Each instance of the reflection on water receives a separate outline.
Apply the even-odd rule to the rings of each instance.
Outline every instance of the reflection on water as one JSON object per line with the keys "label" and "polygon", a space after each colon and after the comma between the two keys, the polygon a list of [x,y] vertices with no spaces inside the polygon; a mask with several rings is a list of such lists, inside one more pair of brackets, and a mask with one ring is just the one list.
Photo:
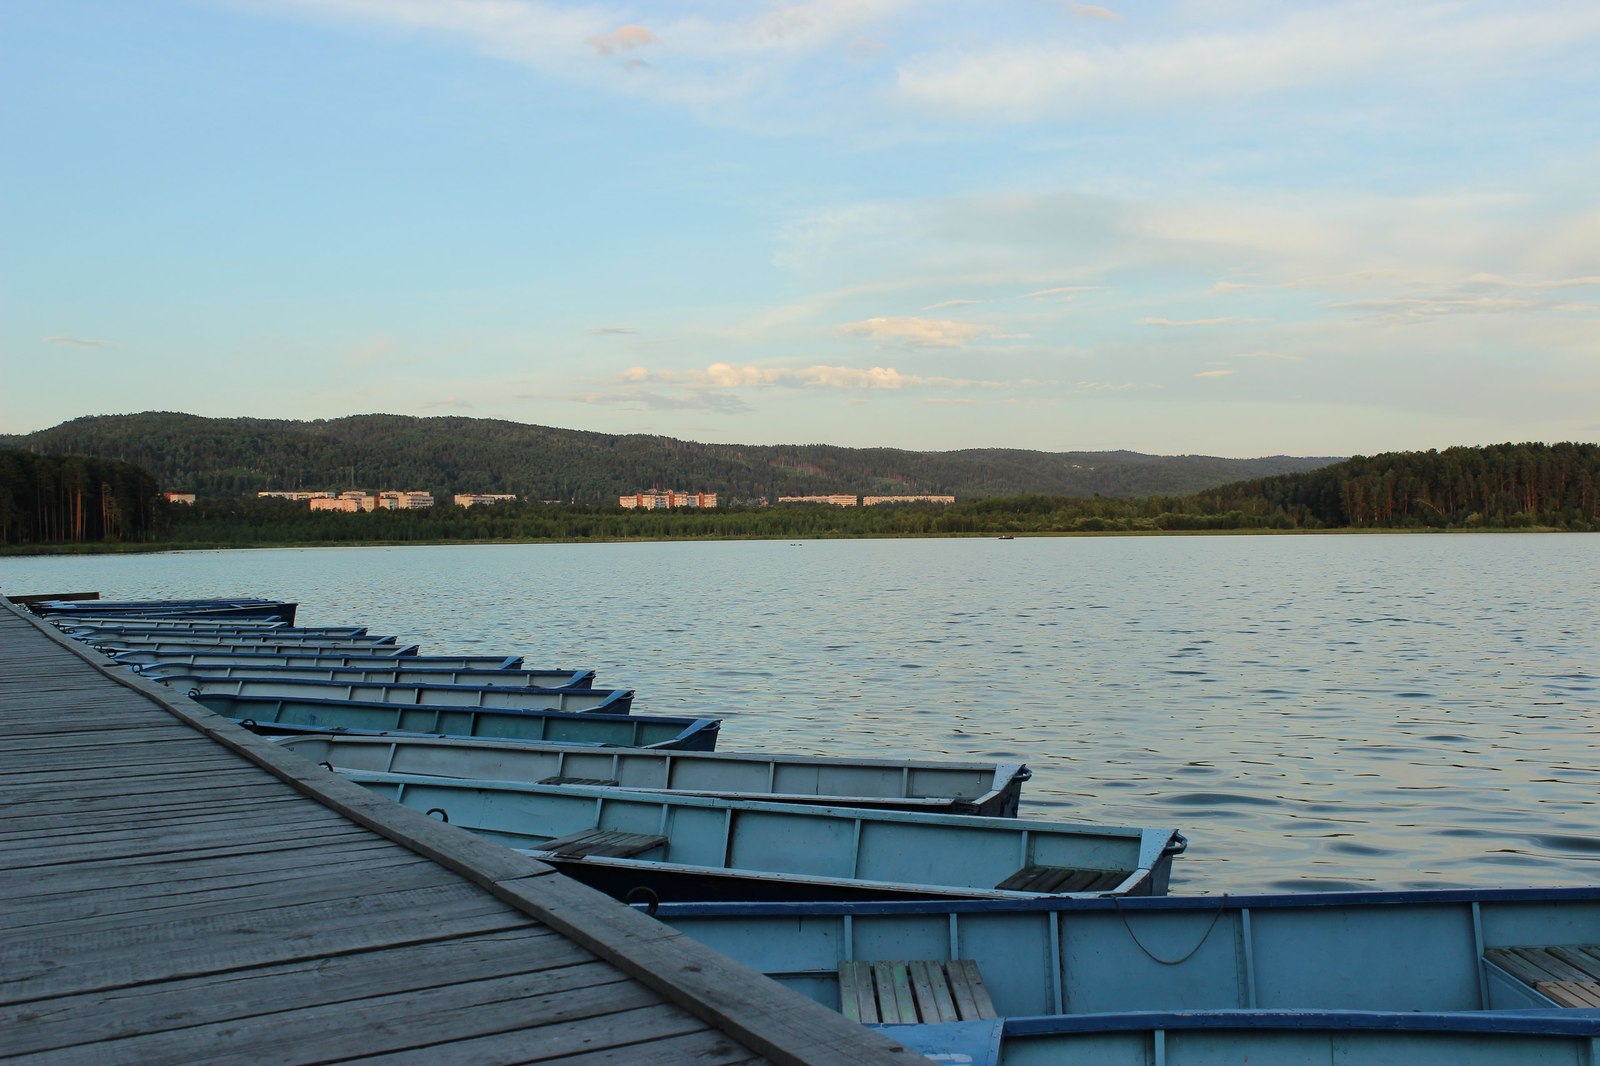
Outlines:
{"label": "reflection on water", "polygon": [[1594,729],[1600,705],[1600,536],[1566,535],[1237,537],[777,542],[318,549],[123,557],[0,559],[0,582],[9,593],[95,589],[113,598],[263,594],[300,600],[304,624],[361,623],[423,643],[425,652],[518,651],[533,665],[596,668],[601,682],[636,688],[638,712],[715,714],[725,719],[722,748],[908,757],[940,755],[1026,761],[1036,774],[1024,791],[1024,814],[1066,820],[1178,826],[1192,842],[1174,873],[1174,892],[1567,884],[1600,881],[1600,745]]}

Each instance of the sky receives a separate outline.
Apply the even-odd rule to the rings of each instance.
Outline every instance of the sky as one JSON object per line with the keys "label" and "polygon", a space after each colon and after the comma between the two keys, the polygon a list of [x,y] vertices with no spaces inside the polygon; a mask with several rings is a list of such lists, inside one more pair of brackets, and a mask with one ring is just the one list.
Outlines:
{"label": "sky", "polygon": [[0,6],[0,432],[25,433],[80,416],[166,410],[210,416],[315,419],[374,412],[481,417],[584,430],[746,444],[812,443],[933,450],[986,447],[1238,456],[1336,456],[1517,441],[1600,441],[1600,3],[1198,1],[1092,4],[1058,0],[848,0],[567,3],[539,0],[8,0]]}

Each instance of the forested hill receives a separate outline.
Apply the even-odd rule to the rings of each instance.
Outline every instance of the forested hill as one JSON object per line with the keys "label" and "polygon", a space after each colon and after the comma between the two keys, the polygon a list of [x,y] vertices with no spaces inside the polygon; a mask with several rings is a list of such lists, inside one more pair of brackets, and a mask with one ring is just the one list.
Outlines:
{"label": "forested hill", "polygon": [[1315,469],[1340,460],[1280,456],[1245,460],[1198,456],[1161,457],[1124,451],[1052,453],[1005,449],[926,452],[813,445],[755,446],[702,444],[649,435],[617,435],[549,428],[491,419],[370,415],[315,421],[204,418],[180,413],[154,412],[131,415],[85,417],[27,435],[0,435],[0,444],[41,454],[90,456],[130,462],[151,473],[165,490],[234,496],[268,489],[422,489],[441,497],[460,492],[514,493],[532,499],[614,504],[616,496],[657,487],[720,493],[727,503],[780,495],[937,493],[969,498],[1025,494],[1132,498],[1154,495],[1186,495],[1223,484]]}

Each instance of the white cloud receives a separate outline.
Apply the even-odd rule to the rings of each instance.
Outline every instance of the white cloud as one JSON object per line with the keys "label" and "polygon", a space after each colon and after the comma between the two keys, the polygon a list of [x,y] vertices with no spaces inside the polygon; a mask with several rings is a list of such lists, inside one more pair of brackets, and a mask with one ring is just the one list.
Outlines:
{"label": "white cloud", "polygon": [[737,366],[727,363],[714,363],[702,370],[650,370],[638,366],[623,373],[622,380],[631,383],[647,383],[723,389],[747,389],[772,387],[815,388],[842,390],[895,389],[922,387],[952,388],[988,384],[960,379],[903,374],[893,367],[860,368],[843,366],[815,365],[797,368]]}
{"label": "white cloud", "polygon": [[842,324],[837,327],[839,333],[865,336],[881,342],[919,347],[951,348],[964,347],[973,341],[994,333],[993,328],[981,324],[914,317],[876,317],[856,322]]}
{"label": "white cloud", "polygon": [[587,41],[599,55],[608,56],[618,52],[629,51],[656,43],[657,39],[651,31],[640,25],[626,24],[607,34],[591,36]]}
{"label": "white cloud", "polygon": [[1142,324],[1152,326],[1167,328],[1189,328],[1252,324],[1260,320],[1252,318],[1224,317],[1179,321],[1163,318],[1147,317],[1142,320]]}
{"label": "white cloud", "polygon": [[1164,38],[1145,38],[1117,47],[1092,46],[1061,33],[1056,39],[920,54],[900,64],[898,86],[907,98],[946,112],[980,113],[1007,121],[1023,121],[1046,115],[1097,115],[1115,111],[1207,107],[1213,103],[1301,90],[1413,82],[1462,82],[1497,76],[1553,53],[1577,52],[1600,33],[1600,8],[1588,3],[1565,3],[1538,14],[1486,3],[1388,4],[1349,2],[1311,8],[1290,6],[1272,24],[1240,27],[1208,26]]}
{"label": "white cloud", "polygon": [[1074,14],[1084,17],[1092,18],[1110,22],[1120,22],[1124,19],[1122,15],[1100,6],[1076,2],[1070,4],[1069,8]]}
{"label": "white cloud", "polygon": [[1034,291],[1027,294],[1027,298],[1041,299],[1054,296],[1065,296],[1069,302],[1080,292],[1101,290],[1105,286],[1093,285],[1074,285],[1072,286],[1061,286]]}
{"label": "white cloud", "polygon": [[584,334],[588,336],[611,335],[628,335],[637,334],[640,330],[630,327],[599,327],[586,330]]}
{"label": "white cloud", "polygon": [[974,305],[983,302],[977,299],[963,298],[945,300],[924,306],[921,310],[938,310],[953,307]]}
{"label": "white cloud", "polygon": [[1342,302],[1328,305],[1330,309],[1372,312],[1395,318],[1422,319],[1451,315],[1474,314],[1499,314],[1529,311],[1540,305],[1535,302],[1523,299],[1507,298],[1451,296],[1411,296]]}
{"label": "white cloud", "polygon": [[42,338],[43,342],[58,345],[79,348],[91,348],[112,349],[118,348],[122,346],[113,342],[90,339],[80,338],[64,334],[54,334]]}
{"label": "white cloud", "polygon": [[1199,372],[1193,375],[1198,378],[1219,378],[1233,375],[1236,371],[1229,369],[1216,369]]}

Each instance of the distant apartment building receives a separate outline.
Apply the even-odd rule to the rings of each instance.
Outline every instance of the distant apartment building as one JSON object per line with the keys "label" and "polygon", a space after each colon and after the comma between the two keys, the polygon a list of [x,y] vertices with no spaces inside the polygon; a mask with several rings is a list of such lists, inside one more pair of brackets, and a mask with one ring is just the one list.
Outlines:
{"label": "distant apartment building", "polygon": [[779,496],[777,503],[782,504],[823,504],[844,507],[853,507],[858,505],[859,497],[852,495],[835,494],[834,495]]}
{"label": "distant apartment building", "polygon": [[307,500],[310,511],[348,512],[352,513],[373,510],[373,501],[369,498],[359,498],[353,495],[337,496],[316,496]]}
{"label": "distant apartment building", "polygon": [[192,493],[170,492],[163,492],[163,496],[164,500],[170,503],[176,503],[190,505],[196,504],[196,494]]}
{"label": "distant apartment building", "polygon": [[336,494],[330,491],[314,490],[294,490],[290,491],[271,490],[257,492],[257,498],[279,498],[294,501],[304,501],[319,498],[333,498]]}
{"label": "distant apartment building", "polygon": [[510,502],[514,502],[519,498],[513,494],[492,494],[468,493],[454,495],[453,502],[456,506],[463,507]]}
{"label": "distant apartment building", "polygon": [[674,490],[642,492],[631,495],[622,496],[618,499],[620,506],[626,509],[713,508],[718,506],[716,493],[685,493]]}
{"label": "distant apartment building", "polygon": [[434,498],[430,493],[419,491],[395,491],[391,490],[377,493],[377,506],[386,510],[421,509],[431,508],[435,502]]}
{"label": "distant apartment building", "polygon": [[862,506],[871,506],[902,503],[910,503],[955,504],[955,497],[951,495],[943,495],[923,494],[921,495],[867,496],[862,497]]}

